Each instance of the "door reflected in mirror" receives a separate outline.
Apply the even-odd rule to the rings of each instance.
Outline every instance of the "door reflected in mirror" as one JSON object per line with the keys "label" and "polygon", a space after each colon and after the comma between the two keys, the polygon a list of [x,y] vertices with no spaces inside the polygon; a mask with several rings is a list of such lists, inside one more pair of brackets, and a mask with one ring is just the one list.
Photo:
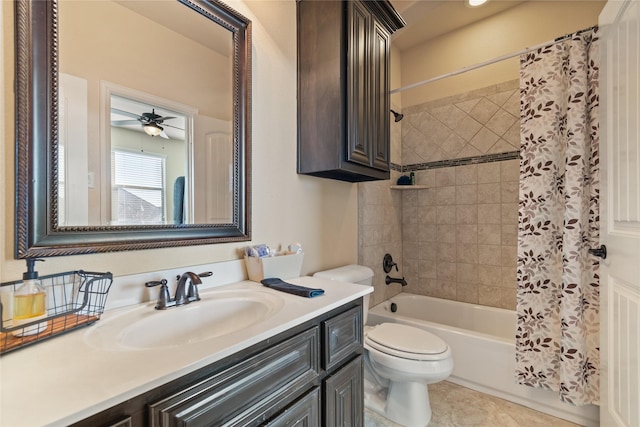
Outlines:
{"label": "door reflected in mirror", "polygon": [[58,227],[203,224],[229,224],[233,222],[234,154],[232,131],[233,104],[232,100],[233,44],[231,33],[176,2],[157,2],[113,1],[85,2],[65,0],[59,2],[59,59]]}

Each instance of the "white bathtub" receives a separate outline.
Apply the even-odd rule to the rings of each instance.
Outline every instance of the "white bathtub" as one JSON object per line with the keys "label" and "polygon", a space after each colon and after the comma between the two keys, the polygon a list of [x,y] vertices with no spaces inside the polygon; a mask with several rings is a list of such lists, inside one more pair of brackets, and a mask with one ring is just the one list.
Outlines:
{"label": "white bathtub", "polygon": [[[575,423],[587,426],[597,426],[599,422],[599,407],[594,405],[577,407],[560,402],[555,392],[518,385],[515,381],[515,341],[516,315],[515,311],[482,306],[417,295],[402,293],[370,309],[367,324],[373,325],[385,322],[394,322],[407,324],[421,328],[433,333],[445,340],[452,349],[454,360],[454,370],[448,381],[485,393],[499,397]],[[393,314],[390,309],[391,303],[396,303],[397,311]]]}

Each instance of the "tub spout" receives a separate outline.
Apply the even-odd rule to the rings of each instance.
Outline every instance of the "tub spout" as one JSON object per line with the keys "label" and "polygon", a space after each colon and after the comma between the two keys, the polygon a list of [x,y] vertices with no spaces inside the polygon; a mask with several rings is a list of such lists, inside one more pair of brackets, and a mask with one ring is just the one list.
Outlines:
{"label": "tub spout", "polygon": [[408,285],[404,277],[400,278],[393,278],[388,275],[387,274],[385,281],[386,284],[388,285],[392,283],[400,283],[403,287]]}

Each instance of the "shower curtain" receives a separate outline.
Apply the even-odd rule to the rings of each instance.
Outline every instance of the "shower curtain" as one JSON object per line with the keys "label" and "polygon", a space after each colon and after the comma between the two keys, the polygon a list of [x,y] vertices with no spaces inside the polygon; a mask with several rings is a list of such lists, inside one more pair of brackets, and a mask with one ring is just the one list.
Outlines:
{"label": "shower curtain", "polygon": [[598,68],[599,60],[597,28],[592,28],[574,34],[561,41],[520,56],[521,115],[520,192],[518,239],[516,365],[516,379],[521,384],[557,391],[561,400],[577,405],[599,402],[599,294],[598,259],[587,252],[590,247],[597,247],[599,238],[598,150],[599,134],[598,103]]}

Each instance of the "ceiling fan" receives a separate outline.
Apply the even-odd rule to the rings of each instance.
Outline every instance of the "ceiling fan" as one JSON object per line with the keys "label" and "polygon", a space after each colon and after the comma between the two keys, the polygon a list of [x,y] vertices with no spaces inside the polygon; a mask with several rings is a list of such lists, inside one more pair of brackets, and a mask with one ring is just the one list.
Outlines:
{"label": "ceiling fan", "polygon": [[134,120],[115,120],[111,121],[112,126],[123,126],[140,123],[146,133],[152,137],[157,136],[167,139],[170,139],[161,125],[175,128],[176,129],[181,129],[179,128],[163,122],[166,120],[173,119],[177,117],[169,116],[161,116],[155,113],[155,109],[152,109],[152,112],[148,113],[148,112],[137,115],[120,109],[112,108],[112,112],[118,114],[134,118]]}

